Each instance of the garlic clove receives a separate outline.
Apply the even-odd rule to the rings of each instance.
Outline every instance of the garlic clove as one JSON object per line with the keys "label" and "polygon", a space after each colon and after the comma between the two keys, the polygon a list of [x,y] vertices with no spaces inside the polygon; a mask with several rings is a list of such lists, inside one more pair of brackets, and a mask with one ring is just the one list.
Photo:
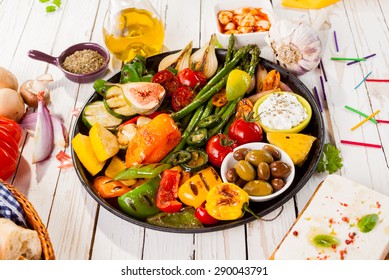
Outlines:
{"label": "garlic clove", "polygon": [[191,55],[190,60],[190,64],[193,70],[202,72],[206,78],[210,78],[217,72],[218,62],[215,50],[217,39],[216,34],[213,34],[209,42],[203,46],[201,48]]}
{"label": "garlic clove", "polygon": [[320,61],[322,53],[322,44],[319,36],[312,26],[303,22],[286,19],[282,19],[272,25],[265,40],[268,45],[272,48],[277,60],[279,61],[281,65],[287,69],[292,73],[296,75],[301,75],[306,73],[317,67]]}
{"label": "garlic clove", "polygon": [[167,56],[163,58],[160,62],[158,66],[158,71],[160,71],[166,69],[170,67],[174,68],[178,71],[180,71],[186,68],[190,68],[190,58],[192,51],[192,46],[193,42],[191,41],[185,48],[178,52]]}

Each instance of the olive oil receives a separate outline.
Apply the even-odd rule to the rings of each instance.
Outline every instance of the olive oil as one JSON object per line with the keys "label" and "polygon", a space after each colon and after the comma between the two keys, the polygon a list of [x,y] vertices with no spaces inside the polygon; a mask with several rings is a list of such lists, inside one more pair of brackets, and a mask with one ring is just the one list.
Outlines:
{"label": "olive oil", "polygon": [[146,57],[159,53],[162,49],[164,37],[164,28],[162,23],[159,18],[147,10],[134,8],[127,8],[114,15],[110,23],[106,23],[103,29],[103,34],[106,46],[115,57],[122,61],[128,61],[135,57],[136,54]]}

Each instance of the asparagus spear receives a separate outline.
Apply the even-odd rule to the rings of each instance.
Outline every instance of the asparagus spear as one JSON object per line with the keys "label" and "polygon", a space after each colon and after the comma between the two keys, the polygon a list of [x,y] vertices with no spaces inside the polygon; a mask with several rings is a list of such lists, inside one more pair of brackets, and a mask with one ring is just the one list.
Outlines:
{"label": "asparagus spear", "polygon": [[179,111],[171,114],[171,116],[175,121],[179,120],[185,116],[185,115],[194,110],[205,102],[211,97],[225,86],[228,74],[234,67],[238,64],[245,53],[245,48],[240,48],[235,54],[231,61],[226,65],[212,78],[208,82],[200,92],[196,96],[193,102]]}

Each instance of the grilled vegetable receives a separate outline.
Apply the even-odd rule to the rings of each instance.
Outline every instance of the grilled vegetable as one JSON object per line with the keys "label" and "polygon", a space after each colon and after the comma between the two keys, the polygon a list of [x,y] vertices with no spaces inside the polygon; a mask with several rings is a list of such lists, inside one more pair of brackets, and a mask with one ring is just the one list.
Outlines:
{"label": "grilled vegetable", "polygon": [[101,162],[104,162],[115,155],[119,152],[119,144],[117,139],[115,135],[106,128],[101,125],[100,123],[96,122],[89,131],[89,137],[92,147],[97,159]]}
{"label": "grilled vegetable", "polygon": [[83,135],[79,132],[72,140],[72,146],[77,156],[82,164],[88,171],[93,177],[95,175],[102,170],[105,164],[105,162],[100,162],[97,158],[93,150],[91,142],[89,138],[89,136]]}
{"label": "grilled vegetable", "polygon": [[191,207],[183,207],[180,211],[173,213],[169,213],[163,212],[147,218],[147,222],[151,224],[163,227],[172,228],[190,229],[197,228],[203,228],[203,226],[200,222],[195,216],[195,209]]}
{"label": "grilled vegetable", "polygon": [[130,140],[126,154],[126,166],[130,167],[140,163],[156,163],[161,161],[181,140],[181,134],[177,126],[169,115],[165,114],[159,114],[150,122],[139,129],[136,133],[134,137]]}
{"label": "grilled vegetable", "polygon": [[160,211],[156,204],[155,200],[160,178],[156,177],[151,179],[147,181],[141,185],[123,195],[118,198],[118,202],[119,206],[123,212],[135,218],[142,219],[152,216],[156,214]]}
{"label": "grilled vegetable", "polygon": [[156,204],[158,208],[164,212],[173,213],[179,211],[182,207],[182,203],[177,200],[178,196],[178,189],[181,179],[181,175],[180,171],[176,170],[165,170],[162,174],[161,179],[157,193],[156,200]]}
{"label": "grilled vegetable", "polygon": [[180,200],[185,204],[196,208],[200,207],[202,203],[206,200],[206,197],[210,189],[222,182],[217,172],[211,167],[207,167],[189,179],[182,185],[180,187],[178,191],[178,196]]}
{"label": "grilled vegetable", "polygon": [[238,186],[234,184],[230,183],[222,183],[212,188],[211,188],[207,195],[206,200],[206,209],[209,214],[213,217],[218,220],[235,220],[241,218],[248,209],[249,197],[248,193],[243,190]]}

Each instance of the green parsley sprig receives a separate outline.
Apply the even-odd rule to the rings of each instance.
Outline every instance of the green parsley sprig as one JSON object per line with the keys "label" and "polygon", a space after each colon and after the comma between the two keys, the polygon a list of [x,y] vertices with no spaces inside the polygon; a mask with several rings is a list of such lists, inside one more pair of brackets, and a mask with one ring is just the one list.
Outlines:
{"label": "green parsley sprig", "polygon": [[60,9],[61,3],[62,5],[61,0],[39,0],[41,3],[46,4],[46,12],[49,13],[55,12],[59,7]]}
{"label": "green parsley sprig", "polygon": [[325,143],[323,147],[323,152],[320,158],[316,171],[320,173],[327,171],[328,171],[329,174],[333,174],[343,166],[342,159],[340,155],[340,150],[336,148],[337,147],[329,143]]}

